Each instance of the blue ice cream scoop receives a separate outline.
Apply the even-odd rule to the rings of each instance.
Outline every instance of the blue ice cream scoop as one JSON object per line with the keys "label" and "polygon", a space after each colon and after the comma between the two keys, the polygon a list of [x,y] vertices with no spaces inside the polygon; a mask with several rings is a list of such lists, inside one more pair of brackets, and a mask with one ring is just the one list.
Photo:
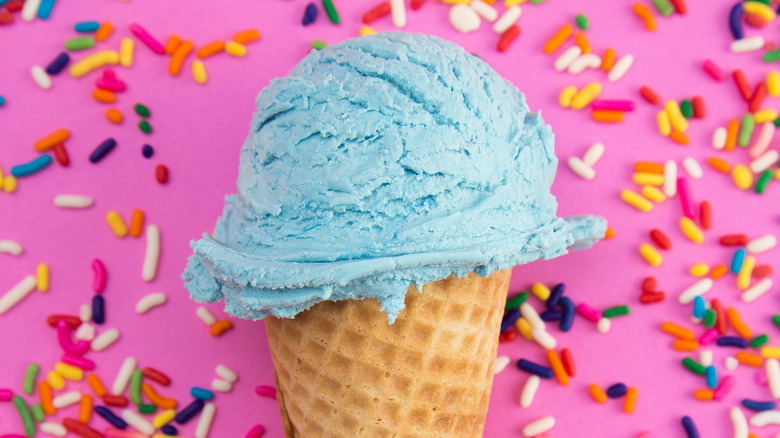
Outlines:
{"label": "blue ice cream scoop", "polygon": [[214,233],[194,242],[183,278],[194,301],[209,303],[224,299],[228,314],[247,319],[261,319],[268,315],[289,318],[323,300],[377,298],[391,323],[402,309],[408,287],[473,272],[485,277],[497,270],[565,254],[570,247],[586,248],[604,235],[606,222],[596,216],[557,218],[557,202],[550,192],[557,165],[553,134],[538,113],[530,113],[523,94],[480,59],[452,43],[432,36],[403,33],[384,33],[352,39],[309,54],[286,77],[276,79],[259,94],[249,135],[242,146],[236,195],[228,195]]}

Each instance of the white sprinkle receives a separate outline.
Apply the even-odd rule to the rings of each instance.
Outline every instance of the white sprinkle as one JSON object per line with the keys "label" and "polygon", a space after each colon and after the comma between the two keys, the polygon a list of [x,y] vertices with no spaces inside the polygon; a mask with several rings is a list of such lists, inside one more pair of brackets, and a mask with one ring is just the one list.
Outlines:
{"label": "white sprinkle", "polygon": [[540,385],[540,377],[536,375],[530,375],[526,381],[520,396],[520,403],[521,407],[526,408],[530,407],[534,399],[536,393]]}
{"label": "white sprinkle", "polygon": [[31,75],[34,81],[41,89],[46,90],[50,89],[52,85],[51,79],[42,66],[36,65],[31,68]]}
{"label": "white sprinkle", "polygon": [[63,194],[57,195],[54,199],[54,206],[61,208],[76,209],[80,209],[87,208],[93,205],[94,201],[91,197],[87,196],[71,194]]}
{"label": "white sprinkle", "polygon": [[143,314],[147,312],[151,309],[159,306],[164,304],[167,300],[167,296],[163,292],[158,292],[147,295],[139,300],[136,306],[136,312],[139,314]]}
{"label": "white sprinkle", "polygon": [[91,349],[94,351],[101,351],[107,348],[115,342],[119,337],[119,332],[116,328],[112,328],[102,333],[95,338],[91,343]]}
{"label": "white sprinkle", "polygon": [[133,371],[136,369],[137,363],[136,359],[128,356],[122,364],[112,386],[111,394],[116,395],[121,395],[126,389]]}
{"label": "white sprinkle", "polygon": [[581,47],[575,45],[569,48],[559,55],[554,64],[554,68],[558,71],[563,71],[567,70],[574,61],[579,58],[582,53]]}
{"label": "white sprinkle", "polygon": [[82,322],[86,322],[91,321],[92,317],[92,308],[90,304],[85,303],[80,306],[79,311],[79,317]]}
{"label": "white sprinkle", "polygon": [[80,391],[69,391],[71,392],[64,393],[57,396],[52,399],[52,404],[55,408],[60,409],[80,402],[82,395]]}
{"label": "white sprinkle", "polygon": [[747,420],[743,412],[740,408],[735,406],[731,409],[730,414],[734,432],[733,437],[736,438],[749,438],[749,429]]}
{"label": "white sprinkle", "polygon": [[588,53],[580,56],[571,63],[568,68],[568,72],[571,74],[579,74],[587,68],[598,69],[601,65],[601,58],[593,53]]}
{"label": "white sprinkle", "polygon": [[202,410],[196,427],[195,434],[195,438],[207,438],[214,418],[216,409],[214,403],[206,403]]}
{"label": "white sprinkle", "polygon": [[491,22],[495,21],[498,17],[498,13],[496,9],[492,6],[480,0],[472,0],[470,5],[480,16],[486,20]]}
{"label": "white sprinkle", "polygon": [[201,306],[196,309],[196,316],[203,322],[208,326],[213,325],[217,320],[215,316],[205,307]]}
{"label": "white sprinkle", "polygon": [[146,250],[142,270],[142,279],[148,282],[154,280],[156,275],[160,251],[160,235],[159,228],[155,225],[150,225],[146,227]]}
{"label": "white sprinkle", "polygon": [[214,379],[211,384],[212,391],[220,392],[224,393],[232,391],[232,385],[230,382],[220,379]]}
{"label": "white sprinkle", "polygon": [[714,355],[712,350],[702,350],[700,353],[700,364],[704,366],[705,367],[707,367],[713,364],[713,357]]}
{"label": "white sprinkle", "polygon": [[532,328],[545,330],[546,328],[545,324],[535,309],[528,302],[524,302],[520,307],[521,315],[528,321]]}
{"label": "white sprinkle", "polygon": [[236,372],[224,365],[221,364],[216,367],[215,372],[220,378],[230,383],[234,383],[238,380],[238,376]]}
{"label": "white sprinkle", "polygon": [[18,243],[14,241],[10,240],[0,240],[0,253],[4,253],[16,256],[20,255],[23,251],[23,247]]}
{"label": "white sprinkle", "polygon": [[699,318],[694,316],[691,317],[691,322],[694,324],[700,324],[702,322],[703,318]]}
{"label": "white sprinkle", "polygon": [[767,251],[775,247],[777,243],[777,241],[774,235],[766,235],[759,238],[752,240],[746,244],[746,249],[748,253],[755,254],[759,254]]}
{"label": "white sprinkle", "polygon": [[667,197],[674,197],[677,193],[677,188],[676,184],[677,176],[677,167],[676,163],[672,160],[668,160],[665,164],[664,169],[664,181],[663,190]]}
{"label": "white sprinkle", "polygon": [[155,431],[155,427],[149,422],[134,411],[129,409],[124,409],[121,413],[121,417],[131,426],[136,429],[140,432],[147,435],[152,435]]}
{"label": "white sprinkle", "polygon": [[632,64],[634,60],[634,56],[629,54],[622,57],[617,61],[615,63],[611,69],[608,74],[608,80],[611,82],[615,82],[622,78],[628,71]]}
{"label": "white sprinkle", "polygon": [[36,288],[37,282],[35,276],[30,275],[22,279],[21,281],[2,296],[0,296],[0,315],[2,315],[19,302]]}
{"label": "white sprinkle", "polygon": [[683,160],[683,166],[686,171],[692,178],[696,179],[700,179],[703,175],[703,171],[700,165],[696,159],[692,157],[688,157]]}
{"label": "white sprinkle", "polygon": [[528,437],[533,437],[540,434],[545,432],[551,429],[555,426],[555,420],[552,416],[548,416],[535,421],[526,425],[522,430],[523,436]]}
{"label": "white sprinkle", "polygon": [[499,373],[503,371],[508,365],[510,362],[510,358],[507,356],[498,356],[495,361],[494,364],[494,375]]}
{"label": "white sprinkle", "polygon": [[498,34],[502,34],[509,28],[518,20],[521,15],[522,11],[520,7],[516,5],[507,9],[501,17],[496,21],[493,27],[494,32]]}
{"label": "white sprinkle", "polygon": [[67,435],[67,429],[59,423],[49,422],[44,422],[39,424],[39,428],[41,432],[58,437],[63,437]]}
{"label": "white sprinkle", "polygon": [[600,159],[603,155],[605,151],[605,146],[600,142],[595,143],[587,150],[582,159],[584,163],[590,166],[594,166]]}
{"label": "white sprinkle", "polygon": [[780,425],[780,411],[776,410],[768,410],[759,413],[753,416],[750,421],[750,424],[755,427],[763,427],[769,425]]}
{"label": "white sprinkle", "polygon": [[82,340],[90,342],[95,338],[95,326],[88,322],[83,322],[76,330],[74,336],[76,340]]}
{"label": "white sprinkle", "polygon": [[604,318],[602,317],[597,323],[597,329],[600,333],[604,334],[608,333],[611,328],[611,320],[608,318]]}
{"label": "white sprinkle", "polygon": [[21,15],[22,19],[29,22],[35,19],[38,10],[42,0],[26,0],[21,11]]}
{"label": "white sprinkle", "polygon": [[595,170],[578,157],[573,156],[568,159],[567,163],[571,170],[577,175],[584,179],[588,180],[592,180],[595,176]]}
{"label": "white sprinkle", "polygon": [[481,19],[477,12],[466,4],[456,4],[450,9],[449,18],[451,25],[457,30],[462,33],[468,33],[473,32],[479,29],[481,23]]}
{"label": "white sprinkle", "polygon": [[722,150],[725,148],[727,137],[727,129],[723,127],[719,127],[714,130],[712,140],[712,145],[714,149],[718,150]]}
{"label": "white sprinkle", "polygon": [[765,362],[765,370],[767,378],[768,385],[770,389],[773,399],[780,399],[780,362],[775,358],[767,358]]}
{"label": "white sprinkle", "polygon": [[688,304],[694,301],[695,297],[702,295],[707,292],[711,290],[713,286],[713,281],[709,278],[703,278],[695,283],[684,291],[683,291],[679,297],[679,304]]}
{"label": "white sprinkle", "polygon": [[753,173],[757,174],[762,173],[772,167],[780,158],[780,154],[777,150],[771,149],[773,150],[769,150],[760,156],[750,163],[750,168]]}
{"label": "white sprinkle", "polygon": [[742,299],[744,303],[749,303],[754,301],[770,290],[773,284],[772,280],[769,278],[764,278],[745,291],[742,295]]}
{"label": "white sprinkle", "polygon": [[392,21],[395,27],[402,28],[406,26],[407,19],[406,16],[406,8],[404,0],[390,0]]}
{"label": "white sprinkle", "polygon": [[764,47],[765,43],[765,39],[761,36],[754,36],[752,37],[744,38],[737,40],[733,41],[730,46],[731,52],[737,53],[741,53],[760,50]]}
{"label": "white sprinkle", "polygon": [[545,330],[540,328],[534,328],[531,333],[532,336],[535,341],[546,350],[554,349],[557,345],[557,341],[552,335]]}
{"label": "white sprinkle", "polygon": [[725,366],[729,371],[733,371],[737,369],[739,365],[739,361],[734,357],[728,356],[725,360]]}

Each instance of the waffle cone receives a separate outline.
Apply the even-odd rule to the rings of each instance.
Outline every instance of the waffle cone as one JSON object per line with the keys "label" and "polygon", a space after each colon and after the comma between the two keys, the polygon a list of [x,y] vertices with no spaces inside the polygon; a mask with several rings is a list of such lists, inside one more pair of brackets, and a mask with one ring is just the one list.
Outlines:
{"label": "waffle cone", "polygon": [[269,346],[275,368],[277,397],[287,438],[351,437],[481,437],[490,397],[500,325],[510,277],[510,270],[502,270],[484,278],[472,274],[463,278],[452,277],[423,285],[421,294],[414,285],[407,290],[404,308],[391,326],[376,299],[321,302],[291,319],[266,318]]}

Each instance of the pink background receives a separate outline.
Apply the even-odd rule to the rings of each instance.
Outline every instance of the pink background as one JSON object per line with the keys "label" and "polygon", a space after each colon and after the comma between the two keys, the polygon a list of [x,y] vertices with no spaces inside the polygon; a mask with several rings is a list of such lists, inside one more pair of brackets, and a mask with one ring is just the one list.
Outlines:
{"label": "pink background", "polygon": [[[121,339],[106,351],[87,355],[98,363],[97,373],[108,387],[126,356],[169,373],[175,383],[161,392],[187,404],[191,385],[208,387],[220,362],[238,371],[240,379],[231,393],[217,395],[217,413],[211,437],[240,437],[256,423],[265,424],[269,438],[282,436],[276,403],[253,394],[255,385],[274,383],[263,324],[235,320],[235,330],[215,339],[195,316],[196,303],[190,301],[180,279],[189,251],[188,242],[213,227],[225,193],[233,193],[240,145],[246,136],[257,92],[274,77],[283,75],[307,52],[311,38],[333,43],[357,35],[361,14],[376,2],[337,1],[343,24],[334,27],[321,11],[317,23],[305,28],[299,24],[306,1],[211,1],[163,2],[59,1],[49,21],[17,22],[0,30],[0,93],[8,101],[0,110],[0,159],[4,170],[35,157],[33,141],[61,126],[73,131],[67,144],[72,164],[66,170],[55,164],[38,175],[21,180],[15,195],[0,194],[0,239],[14,239],[26,248],[19,258],[0,253],[0,292],[8,290],[43,261],[51,264],[52,286],[49,294],[34,293],[0,319],[0,386],[20,391],[23,373],[31,360],[50,371],[60,354],[54,330],[43,324],[46,314],[77,313],[79,305],[92,299],[90,260],[101,257],[109,272],[106,325],[121,330]],[[647,33],[631,11],[632,2],[555,0],[541,5],[523,5],[520,37],[506,54],[494,51],[497,37],[486,23],[474,34],[460,35],[448,26],[448,7],[429,1],[421,11],[409,11],[407,30],[437,34],[478,53],[526,94],[532,110],[540,110],[555,132],[560,162],[601,140],[607,148],[594,181],[584,182],[562,165],[553,188],[561,215],[592,213],[606,216],[618,236],[587,251],[514,269],[512,294],[538,282],[566,282],[568,296],[600,308],[625,303],[632,306],[632,315],[614,320],[611,333],[601,336],[593,324],[580,318],[566,335],[551,327],[561,346],[569,346],[576,356],[578,373],[567,388],[544,380],[531,409],[520,409],[517,400],[526,376],[512,365],[496,377],[485,437],[519,436],[522,425],[544,415],[557,417],[556,437],[630,437],[649,429],[658,437],[684,437],[679,418],[690,414],[705,437],[731,437],[728,410],[743,398],[769,399],[769,391],[755,383],[753,369],[739,367],[737,387],[724,402],[695,402],[691,394],[705,383],[678,365],[684,355],[670,349],[671,339],[657,329],[663,319],[689,324],[690,308],[676,304],[677,294],[695,281],[686,272],[694,262],[728,263],[732,253],[716,244],[719,234],[744,231],[754,237],[779,231],[777,181],[762,196],[737,190],[729,178],[704,166],[705,178],[691,183],[694,198],[712,200],[716,223],[701,247],[687,242],[678,230],[679,202],[674,199],[644,215],[619,202],[620,189],[631,187],[632,164],[637,160],[704,159],[716,153],[709,147],[712,130],[747,110],[731,82],[717,84],[699,69],[702,59],[712,58],[725,69],[743,68],[752,82],[763,79],[770,67],[760,62],[760,54],[730,54],[727,15],[732,2],[691,2],[688,16],[657,17],[658,31]],[[100,48],[117,49],[129,23],[137,20],[162,42],[173,32],[202,45],[214,39],[228,39],[235,31],[256,26],[264,35],[242,60],[221,54],[205,61],[210,81],[203,87],[192,81],[188,62],[179,78],[167,75],[167,60],[137,43],[134,66],[116,71],[129,85],[116,104],[127,120],[119,127],[108,123],[103,116],[106,107],[90,98],[96,72],[76,81],[64,72],[49,91],[38,90],[28,74],[32,64],[46,65],[61,49],[63,40],[74,36],[73,23],[92,19],[113,22],[117,30]],[[648,83],[664,98],[680,99],[702,94],[708,103],[707,119],[691,121],[689,147],[678,146],[656,133],[654,108],[640,100],[624,124],[609,126],[592,122],[588,111],[563,110],[557,106],[557,93],[566,85],[582,86],[591,81],[605,82],[603,97],[638,99],[637,88]],[[607,47],[635,55],[635,65],[621,82],[608,84],[602,70],[572,76],[552,70],[554,58],[543,54],[540,46],[563,23],[572,22],[577,11],[587,14],[593,28],[586,34],[599,55]],[[134,207],[145,210],[148,223],[161,227],[163,249],[157,279],[145,284],[140,275],[145,239],[116,239],[103,221],[107,210],[116,209],[127,219]],[[741,305],[732,275],[718,282],[708,297],[719,296],[726,306],[735,304],[757,333],[777,334],[769,319],[778,302],[772,291],[753,305]],[[622,400],[596,405],[586,393],[591,382],[606,386],[619,381],[639,389],[638,409],[632,416],[622,413]],[[649,268],[635,250],[653,226],[663,228],[675,242],[660,268]],[[639,285],[645,275],[656,275],[670,298],[664,303],[645,307],[638,303]],[[65,211],[53,208],[52,197],[65,192],[94,196],[96,204],[86,211]],[[500,355],[544,361],[543,349],[523,339],[499,346]],[[159,290],[168,294],[169,304],[138,316],[133,308],[140,297]],[[109,135],[119,142],[114,152],[98,165],[88,163],[87,154]],[[131,105],[143,101],[151,110],[152,136],[141,134]],[[1,403],[0,432],[22,431],[11,403]],[[156,163],[170,167],[170,183],[161,187],[153,178]],[[726,374],[722,360],[734,350],[713,347],[720,375]],[[734,163],[749,161],[741,149],[731,154],[717,153]],[[154,159],[142,159],[140,149],[147,142],[156,148]],[[759,263],[778,262],[778,249],[758,257]],[[375,23],[376,30],[393,30],[389,17]],[[762,32],[748,29],[748,35],[775,32],[771,25]],[[57,415],[76,417],[76,406]],[[180,434],[191,437],[194,420]],[[104,421],[94,417],[91,424],[102,430]],[[210,308],[222,318],[221,303]],[[767,427],[761,437],[780,432]]]}

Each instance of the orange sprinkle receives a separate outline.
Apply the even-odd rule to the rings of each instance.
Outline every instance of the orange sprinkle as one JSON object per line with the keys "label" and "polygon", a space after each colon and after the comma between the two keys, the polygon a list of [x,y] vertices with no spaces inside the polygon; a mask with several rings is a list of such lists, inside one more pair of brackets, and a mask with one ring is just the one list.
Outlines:
{"label": "orange sprinkle", "polygon": [[141,234],[143,229],[144,221],[145,216],[143,211],[139,209],[134,209],[131,215],[130,225],[129,230],[129,234],[133,237],[139,237]]}
{"label": "orange sprinkle", "polygon": [[592,116],[593,120],[604,123],[617,123],[622,122],[624,117],[624,113],[620,111],[604,110],[597,110],[592,112]]}
{"label": "orange sprinkle", "polygon": [[759,438],[759,436],[753,433],[750,433],[748,436],[748,438]]}
{"label": "orange sprinkle", "polygon": [[177,76],[180,72],[185,59],[192,51],[194,46],[191,40],[185,40],[179,45],[171,56],[168,68],[169,74],[173,76]]}
{"label": "orange sprinkle", "polygon": [[112,23],[108,22],[103,22],[98,29],[95,34],[95,39],[100,42],[105,41],[113,33],[114,27]]}
{"label": "orange sprinkle", "polygon": [[678,351],[696,351],[699,347],[698,342],[694,340],[678,339],[673,342],[673,348]]}
{"label": "orange sprinkle", "polygon": [[719,264],[712,270],[711,274],[711,278],[715,280],[717,280],[723,277],[728,271],[728,267],[724,264]]}
{"label": "orange sprinkle", "polygon": [[543,49],[544,53],[549,54],[553,53],[560,46],[570,37],[573,32],[573,26],[570,24],[565,24],[544,44]]}
{"label": "orange sprinkle", "polygon": [[736,145],[737,138],[739,127],[739,121],[736,119],[731,119],[727,126],[727,137],[725,147],[724,149],[727,151],[733,151]]}
{"label": "orange sprinkle", "polygon": [[261,38],[261,35],[257,29],[250,29],[241,31],[234,34],[233,40],[240,44],[244,44],[258,40]]}
{"label": "orange sprinkle", "polygon": [[90,387],[96,396],[101,398],[107,394],[107,392],[104,386],[99,377],[94,374],[91,374],[87,377],[87,381]]}
{"label": "orange sprinkle", "polygon": [[599,403],[605,403],[607,400],[607,396],[600,386],[596,384],[592,384],[589,388],[590,394],[595,401]]}
{"label": "orange sprinkle", "polygon": [[175,34],[171,34],[168,39],[164,48],[166,54],[172,55],[174,53],[181,43],[181,37]]}
{"label": "orange sprinkle", "polygon": [[634,166],[635,172],[640,173],[647,173],[664,174],[664,165],[660,163],[652,162],[637,162]]}
{"label": "orange sprinkle", "polygon": [[633,6],[633,12],[644,22],[645,28],[649,31],[654,31],[656,28],[656,23],[652,11],[645,5],[639,2],[635,2]]}
{"label": "orange sprinkle", "polygon": [[93,91],[92,95],[95,100],[102,103],[114,103],[116,100],[116,94],[108,90],[105,90],[97,88]]}
{"label": "orange sprinkle", "polygon": [[580,48],[583,54],[592,52],[592,48],[586,37],[584,33],[579,31],[575,33],[575,42]]}
{"label": "orange sprinkle", "polygon": [[684,340],[695,340],[695,333],[692,331],[672,322],[667,322],[661,323],[661,330],[666,333],[676,337],[676,338]]}
{"label": "orange sprinkle", "polygon": [[763,364],[763,358],[759,355],[753,353],[745,352],[739,352],[735,354],[735,358],[741,363],[748,366],[755,367],[761,367]]}
{"label": "orange sprinkle", "polygon": [[152,403],[160,408],[165,409],[175,409],[177,405],[177,401],[172,399],[163,397],[157,393],[151,385],[147,383],[142,383],[142,390],[146,396]]}
{"label": "orange sprinkle", "polygon": [[89,423],[91,416],[93,404],[93,400],[90,395],[84,394],[82,396],[78,414],[78,421],[82,423]]}
{"label": "orange sprinkle", "polygon": [[123,120],[123,116],[121,112],[115,108],[111,108],[107,109],[105,114],[107,119],[112,123],[117,124],[121,123]]}
{"label": "orange sprinkle", "polygon": [[731,169],[730,164],[726,161],[720,158],[716,157],[710,157],[707,161],[710,166],[714,169],[722,173],[726,174],[730,173]]}
{"label": "orange sprinkle", "polygon": [[548,361],[553,371],[556,378],[560,384],[566,386],[569,382],[569,377],[558,354],[554,349],[547,350],[547,355]]}
{"label": "orange sprinkle", "polygon": [[751,339],[753,334],[752,330],[744,323],[739,314],[735,308],[732,307],[727,309],[726,314],[729,322],[736,332],[741,336],[746,339]]}
{"label": "orange sprinkle", "polygon": [[677,143],[683,145],[687,145],[690,141],[688,137],[682,132],[675,129],[670,133],[670,138]]}
{"label": "orange sprinkle", "polygon": [[53,415],[57,412],[52,403],[52,389],[49,383],[45,380],[41,380],[38,385],[38,390],[42,408],[47,415]]}
{"label": "orange sprinkle", "polygon": [[202,59],[206,58],[223,51],[225,47],[225,43],[222,41],[214,41],[203,46],[197,50],[196,55],[197,57]]}
{"label": "orange sprinkle", "polygon": [[710,401],[713,399],[714,395],[713,391],[708,389],[699,389],[694,392],[694,398],[695,398],[702,401]]}
{"label": "orange sprinkle", "polygon": [[34,149],[40,152],[45,151],[52,148],[56,145],[63,142],[68,139],[70,135],[70,131],[67,129],[61,128],[42,138],[37,141],[34,145]]}
{"label": "orange sprinkle", "polygon": [[232,323],[228,320],[220,320],[213,324],[209,329],[209,333],[214,336],[218,336],[222,335],[226,331],[232,329]]}
{"label": "orange sprinkle", "polygon": [[602,61],[602,69],[607,72],[611,70],[614,64],[615,58],[615,50],[612,48],[607,48],[604,53]]}
{"label": "orange sprinkle", "polygon": [[631,386],[626,393],[626,399],[624,403],[624,412],[629,414],[634,412],[636,405],[638,393],[637,389]]}
{"label": "orange sprinkle", "polygon": [[608,239],[612,239],[615,237],[616,233],[614,228],[610,226],[607,226],[605,234],[605,238]]}

